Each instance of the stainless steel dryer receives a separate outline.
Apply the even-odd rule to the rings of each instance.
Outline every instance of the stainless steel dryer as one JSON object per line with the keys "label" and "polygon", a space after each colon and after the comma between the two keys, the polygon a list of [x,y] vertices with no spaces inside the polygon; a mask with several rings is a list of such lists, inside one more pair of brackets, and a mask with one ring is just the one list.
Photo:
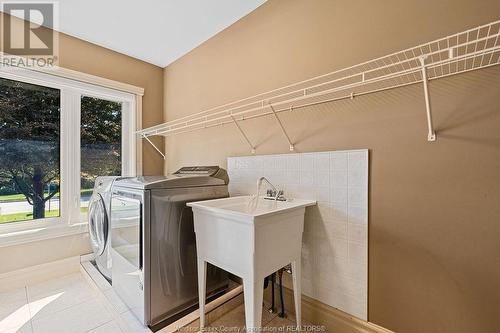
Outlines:
{"label": "stainless steel dryer", "polygon": [[[197,259],[192,210],[186,204],[187,202],[228,197],[228,177],[225,170],[218,167],[185,167],[166,177],[144,177],[132,178],[116,181],[113,187],[111,212],[112,224],[112,239],[111,243],[113,284],[114,290],[142,323],[154,328],[173,321],[184,313],[194,310],[198,304],[197,281]],[[227,273],[211,265],[207,270],[207,292],[214,294],[227,288],[228,282]]]}
{"label": "stainless steel dryer", "polygon": [[111,267],[110,242],[110,215],[109,217],[111,202],[111,189],[114,181],[122,177],[110,176],[102,176],[96,178],[93,193],[90,199],[88,209],[88,223],[90,244],[94,254],[94,264],[100,272],[106,279],[111,280]]}

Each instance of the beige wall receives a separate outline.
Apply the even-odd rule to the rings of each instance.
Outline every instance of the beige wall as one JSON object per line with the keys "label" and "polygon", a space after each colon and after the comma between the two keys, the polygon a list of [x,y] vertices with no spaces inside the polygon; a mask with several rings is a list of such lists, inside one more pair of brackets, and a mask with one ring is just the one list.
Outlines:
{"label": "beige wall", "polygon": [[[493,68],[431,82],[430,87],[438,138],[438,142],[428,143],[422,87],[418,85],[335,103],[325,104],[299,112],[280,114],[299,152],[359,148],[370,148],[369,275],[369,320],[392,330],[403,332],[500,332],[497,310],[500,306],[500,268],[497,264],[500,247],[500,94],[500,68]],[[498,19],[500,2],[493,0],[421,0],[403,1],[271,0],[246,17],[164,69],[164,117],[168,120],[350,65]],[[229,125],[168,138],[166,143],[168,171],[190,164],[226,164],[226,157],[250,154],[247,145],[234,127]],[[244,121],[243,127],[257,147],[257,154],[287,153],[287,144],[272,117]]]}
{"label": "beige wall", "polygon": [[[59,66],[70,69],[145,88],[143,100],[143,117],[142,121],[144,127],[151,126],[162,122],[163,118],[162,110],[163,98],[163,72],[161,68],[64,34],[59,34]],[[90,252],[87,233],[75,236],[63,237],[9,247],[0,247],[0,273],[6,272],[17,269]],[[163,161],[157,152],[148,143],[143,143],[143,173],[148,175],[163,173]],[[161,145],[161,139],[157,142]]]}

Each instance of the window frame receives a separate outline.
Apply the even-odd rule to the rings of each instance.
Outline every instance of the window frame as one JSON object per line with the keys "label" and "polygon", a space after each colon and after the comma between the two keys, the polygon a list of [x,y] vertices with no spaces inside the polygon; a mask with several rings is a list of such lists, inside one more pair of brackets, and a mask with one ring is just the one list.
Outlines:
{"label": "window frame", "polygon": [[[140,123],[140,115],[141,97],[135,94],[46,73],[19,68],[0,66],[0,77],[6,79],[58,89],[60,93],[60,177],[61,181],[60,194],[60,217],[4,223],[0,224],[0,246],[2,246],[8,236],[16,232],[15,243],[29,241],[30,238],[37,238],[39,233],[47,234],[44,238],[50,238],[51,234],[61,234],[87,232],[87,222],[80,212],[80,172],[81,164],[80,152],[81,148],[80,141],[80,108],[82,95],[120,102],[122,107],[122,175],[135,176],[140,170],[140,141],[136,136],[137,127]],[[55,233],[50,232],[52,229]]]}

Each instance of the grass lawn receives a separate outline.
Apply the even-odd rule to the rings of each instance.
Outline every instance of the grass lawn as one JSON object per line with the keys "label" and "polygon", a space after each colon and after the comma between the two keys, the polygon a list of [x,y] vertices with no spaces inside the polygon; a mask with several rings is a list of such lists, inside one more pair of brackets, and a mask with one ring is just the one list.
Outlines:
{"label": "grass lawn", "polygon": [[[0,202],[5,202],[14,201],[25,200],[25,196],[22,194],[14,194],[12,195],[4,195],[0,196]],[[81,195],[87,195],[85,194],[91,195],[93,190],[94,189],[83,189],[80,191]],[[59,193],[58,193],[52,198],[57,198],[59,197]]]}
{"label": "grass lawn", "polygon": [[[12,214],[0,215],[0,223],[5,223],[21,221],[32,220],[33,216],[34,215],[31,212],[27,213],[18,213]],[[58,217],[59,215],[59,210],[50,210],[52,211],[47,211],[45,212],[45,216],[46,218],[51,217]],[[87,213],[88,209],[87,207],[81,207],[80,209],[81,213]]]}
{"label": "grass lawn", "polygon": [[15,201],[25,199],[25,196],[22,194],[15,194],[11,195],[4,195],[0,196],[0,201]]}

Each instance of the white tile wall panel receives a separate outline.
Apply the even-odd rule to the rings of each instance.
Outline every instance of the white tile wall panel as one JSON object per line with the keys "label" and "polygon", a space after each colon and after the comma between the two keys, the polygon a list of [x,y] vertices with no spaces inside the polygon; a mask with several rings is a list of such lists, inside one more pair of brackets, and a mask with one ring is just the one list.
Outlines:
{"label": "white tile wall panel", "polygon": [[[255,194],[258,179],[264,175],[276,186],[284,190],[286,197],[314,199],[318,202],[317,206],[306,209],[302,256],[302,286],[304,294],[365,320],[367,319],[368,215],[368,150],[352,150],[310,153],[255,156],[233,157],[228,158],[228,171],[230,178],[229,189],[231,196]],[[290,279],[286,277],[285,284],[291,286]]]}

